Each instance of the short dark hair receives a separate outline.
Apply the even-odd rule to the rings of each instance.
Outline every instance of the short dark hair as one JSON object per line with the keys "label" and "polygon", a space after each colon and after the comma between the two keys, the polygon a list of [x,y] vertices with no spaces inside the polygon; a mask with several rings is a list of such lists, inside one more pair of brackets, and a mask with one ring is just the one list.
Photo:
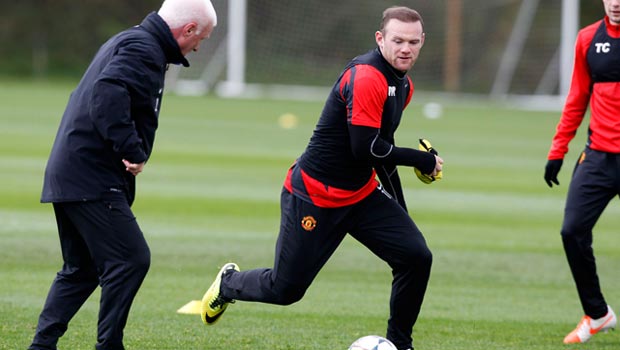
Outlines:
{"label": "short dark hair", "polygon": [[379,30],[383,33],[385,26],[391,19],[395,19],[404,22],[411,23],[420,22],[422,26],[422,30],[424,33],[424,25],[423,20],[420,14],[416,11],[407,7],[401,6],[393,6],[384,10],[382,19]]}

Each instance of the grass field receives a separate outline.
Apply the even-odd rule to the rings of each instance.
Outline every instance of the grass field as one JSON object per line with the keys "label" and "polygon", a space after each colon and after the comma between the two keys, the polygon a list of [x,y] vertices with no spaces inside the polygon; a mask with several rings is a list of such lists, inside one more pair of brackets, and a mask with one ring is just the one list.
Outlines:
{"label": "grass field", "polygon": [[[220,322],[211,328],[203,326],[198,316],[178,315],[175,311],[188,301],[200,298],[223,262],[236,261],[242,269],[271,266],[279,221],[279,193],[287,167],[303,151],[323,103],[250,100],[225,100],[208,97],[182,97],[165,96],[153,157],[138,180],[138,192],[134,210],[152,250],[152,267],[133,305],[125,335],[127,350],[164,349],[204,349],[345,350],[352,341],[365,334],[384,334],[391,276],[388,267],[352,239],[347,238],[300,302],[287,307],[240,302],[231,306]],[[416,349],[483,350],[620,349],[620,334],[597,335],[587,346],[564,347],[561,338],[577,324],[582,314],[561,246],[559,234],[563,205],[572,165],[585,139],[583,130],[574,141],[560,177],[561,187],[548,189],[542,178],[546,155],[559,113],[506,109],[492,104],[445,102],[441,119],[425,119],[420,112],[425,101],[414,99],[397,134],[398,145],[416,145],[419,137],[429,138],[445,160],[443,181],[430,185],[421,184],[410,169],[400,169],[410,210],[434,254],[434,264],[427,296],[414,333]],[[62,265],[52,207],[38,202],[46,160],[72,84],[22,83],[8,81],[0,83],[0,349],[25,349],[29,344],[50,283]],[[617,231],[620,207],[613,201],[596,228],[595,245],[601,279],[608,302],[620,310],[620,236]],[[95,293],[77,314],[59,345],[63,350],[92,349],[95,342],[99,294]],[[283,112],[297,115],[300,123],[296,129],[281,129],[276,121]]]}

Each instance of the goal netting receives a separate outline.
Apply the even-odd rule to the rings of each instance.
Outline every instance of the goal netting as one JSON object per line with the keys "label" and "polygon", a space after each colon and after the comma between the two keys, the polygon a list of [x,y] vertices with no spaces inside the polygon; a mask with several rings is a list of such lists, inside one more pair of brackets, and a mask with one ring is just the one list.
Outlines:
{"label": "goal netting", "polygon": [[[191,67],[169,71],[169,82],[177,93],[201,94],[210,91],[225,95],[240,95],[283,97],[292,94],[311,98],[312,92],[318,92],[321,98],[347,62],[355,56],[375,47],[374,33],[378,28],[383,9],[393,5],[393,1],[357,0],[320,0],[310,1],[288,0],[275,1],[263,0],[213,0],[219,23],[211,38],[204,43],[201,51],[190,56]],[[418,10],[424,18],[426,41],[418,61],[410,74],[418,90],[440,92],[497,95],[559,95],[561,91],[562,49],[562,10],[564,3],[575,0],[405,0],[398,3]],[[569,24],[574,30],[566,35],[573,40],[576,33],[576,24]],[[572,54],[572,41],[568,45],[568,55]]]}

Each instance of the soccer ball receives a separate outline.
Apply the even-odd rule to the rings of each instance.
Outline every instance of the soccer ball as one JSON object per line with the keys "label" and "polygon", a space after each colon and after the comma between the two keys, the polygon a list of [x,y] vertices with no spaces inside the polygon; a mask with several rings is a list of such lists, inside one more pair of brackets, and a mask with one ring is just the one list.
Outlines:
{"label": "soccer ball", "polygon": [[360,338],[355,341],[351,345],[347,350],[397,350],[394,344],[388,340],[382,337],[375,335],[369,335]]}

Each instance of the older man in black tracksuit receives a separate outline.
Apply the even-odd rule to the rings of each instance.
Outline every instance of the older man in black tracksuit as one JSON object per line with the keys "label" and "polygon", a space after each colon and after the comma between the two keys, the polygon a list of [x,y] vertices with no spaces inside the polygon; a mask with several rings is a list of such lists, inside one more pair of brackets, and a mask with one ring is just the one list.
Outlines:
{"label": "older man in black tracksuit", "polygon": [[[52,202],[56,218],[64,264],[51,285],[30,349],[55,349],[59,338],[64,334],[71,319],[96,288],[101,286],[97,349],[123,349],[123,332],[132,302],[150,266],[149,248],[130,208],[135,194],[135,176],[142,170],[152,151],[162,96],[165,74],[168,64],[190,65],[183,55],[198,49],[200,42],[210,34],[217,22],[216,15],[210,1],[165,0],[158,13],[152,12],[138,25],[114,36],[101,47],[70,98],[61,122],[46,168],[41,201]],[[190,8],[193,18],[181,17]]]}

